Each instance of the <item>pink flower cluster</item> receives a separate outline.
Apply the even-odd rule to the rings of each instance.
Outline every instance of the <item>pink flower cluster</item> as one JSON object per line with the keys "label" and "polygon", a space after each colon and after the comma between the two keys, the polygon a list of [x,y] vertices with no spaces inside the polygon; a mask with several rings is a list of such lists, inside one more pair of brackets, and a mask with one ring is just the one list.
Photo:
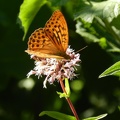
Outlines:
{"label": "pink flower cluster", "polygon": [[[80,59],[80,55],[79,53],[75,54],[75,53],[72,49],[71,50],[69,46],[67,50],[66,49],[66,54],[70,56],[70,59],[64,59],[48,58],[38,58],[40,59],[35,61],[35,65],[34,69],[30,71],[27,75],[27,77],[29,77],[34,74],[38,76],[38,78],[42,76],[43,75],[47,76],[46,77],[43,83],[43,87],[47,89],[46,84],[48,81],[50,84],[54,84],[52,83],[56,80],[60,81],[58,80],[66,78],[71,79],[75,76],[76,76],[75,71],[76,66],[79,66],[79,62],[81,61]],[[36,57],[33,55],[31,55],[31,58]]]}

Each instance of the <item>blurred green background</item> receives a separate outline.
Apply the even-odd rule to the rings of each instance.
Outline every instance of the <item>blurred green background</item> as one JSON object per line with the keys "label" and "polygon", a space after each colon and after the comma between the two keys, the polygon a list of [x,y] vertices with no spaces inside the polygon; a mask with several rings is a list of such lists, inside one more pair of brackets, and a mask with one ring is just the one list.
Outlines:
{"label": "blurred green background", "polygon": [[[27,48],[27,44],[28,38],[32,32],[36,29],[40,27],[44,27],[44,25],[49,18],[53,12],[49,4],[45,4],[39,11],[31,25],[27,35],[25,41],[22,41],[23,31],[17,23],[18,15],[20,6],[23,1],[21,0],[0,0],[0,52],[1,56],[0,61],[0,69],[1,67],[0,74],[0,120],[53,120],[47,116],[41,117],[37,115],[44,110],[59,111],[68,114],[72,114],[67,103],[64,99],[60,99],[56,92],[61,90],[59,83],[57,82],[53,85],[47,84],[47,89],[43,89],[43,83],[44,77],[39,79],[35,76],[29,79],[26,79],[26,75],[34,66],[34,61],[29,58],[31,57],[24,52]],[[78,50],[87,45],[88,47],[84,50],[80,52],[82,61],[80,65],[79,71],[77,72],[78,76],[75,80],[71,80],[70,84],[71,86],[71,99],[81,119],[86,118],[90,116],[96,116],[101,114],[108,113],[108,116],[103,119],[105,120],[120,120],[120,113],[118,109],[118,106],[120,102],[120,82],[117,77],[112,77],[114,76],[98,79],[98,76],[106,69],[114,63],[113,59],[108,53],[101,49],[97,43],[93,43],[89,44],[85,42],[83,38],[75,32],[75,27],[76,23],[73,19],[73,12],[67,9],[68,4],[61,6],[61,10],[65,17],[68,24],[69,32],[69,43],[73,49]]]}

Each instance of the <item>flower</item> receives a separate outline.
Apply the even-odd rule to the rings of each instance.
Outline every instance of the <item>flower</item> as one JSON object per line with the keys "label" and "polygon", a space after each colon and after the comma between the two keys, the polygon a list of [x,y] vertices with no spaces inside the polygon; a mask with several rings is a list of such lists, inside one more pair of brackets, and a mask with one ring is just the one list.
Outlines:
{"label": "flower", "polygon": [[[78,52],[77,54],[73,51],[75,50],[70,49],[70,47],[68,47],[66,51],[66,54],[70,56],[70,59],[64,59],[60,60],[55,58],[40,58],[37,60],[35,60],[35,65],[34,69],[30,71],[27,75],[27,77],[29,77],[34,74],[37,76],[38,76],[38,78],[42,76],[43,75],[47,76],[46,77],[43,83],[43,87],[47,89],[46,84],[48,81],[50,84],[54,84],[52,83],[56,80],[60,81],[58,80],[66,78],[71,79],[76,76],[75,71],[76,66],[80,66],[79,65],[78,63],[82,60],[80,60],[80,55]],[[31,55],[31,58],[33,58],[37,56]]]}

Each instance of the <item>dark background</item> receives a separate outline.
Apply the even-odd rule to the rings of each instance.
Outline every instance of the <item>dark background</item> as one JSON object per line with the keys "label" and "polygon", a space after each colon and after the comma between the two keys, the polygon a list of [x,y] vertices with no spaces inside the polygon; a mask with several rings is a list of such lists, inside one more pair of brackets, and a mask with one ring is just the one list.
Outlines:
{"label": "dark background", "polygon": [[[56,93],[56,91],[61,91],[60,85],[56,81],[55,85],[51,85],[47,84],[47,89],[43,89],[43,83],[44,77],[39,79],[35,76],[31,76],[35,84],[31,90],[27,90],[26,88],[20,88],[19,83],[24,79],[26,79],[26,75],[34,66],[34,61],[30,59],[28,55],[24,52],[27,48],[27,43],[29,35],[36,29],[39,27],[44,27],[45,22],[47,21],[53,12],[48,5],[44,5],[40,10],[31,25],[27,35],[25,41],[22,41],[23,34],[22,30],[17,22],[19,10],[22,0],[1,0],[0,3],[0,56],[1,54],[0,61],[0,120],[48,120],[52,119],[46,116],[42,117],[38,117],[39,113],[45,110],[54,111],[59,111],[68,114],[72,114],[67,103],[64,99],[60,99]],[[77,85],[70,89],[72,93],[71,98],[80,118],[85,118],[91,116],[96,116],[101,114],[108,113],[108,116],[103,119],[108,120],[120,120],[120,113],[118,107],[120,100],[120,82],[117,77],[112,77],[114,76],[98,79],[98,76],[106,69],[114,63],[112,57],[103,50],[95,43],[91,44],[85,43],[84,39],[75,32],[75,25],[76,23],[70,13],[68,14],[66,11],[65,6],[61,6],[61,10],[65,16],[66,20],[68,24],[70,37],[69,43],[73,49],[78,50],[87,45],[88,47],[84,50],[80,52],[82,61],[78,72],[79,76],[70,82],[71,86],[74,85],[74,81],[79,81],[82,85],[81,89],[76,90]]]}

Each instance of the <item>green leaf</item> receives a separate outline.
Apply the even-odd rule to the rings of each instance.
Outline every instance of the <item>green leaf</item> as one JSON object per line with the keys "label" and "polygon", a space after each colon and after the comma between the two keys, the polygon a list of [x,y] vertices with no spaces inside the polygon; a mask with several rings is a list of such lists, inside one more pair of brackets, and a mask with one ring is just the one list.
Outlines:
{"label": "green leaf", "polygon": [[70,90],[69,81],[66,77],[65,79],[65,89],[67,93],[67,96],[70,97]]}
{"label": "green leaf", "polygon": [[[76,28],[76,32],[81,35],[81,36],[85,38],[86,41],[90,43],[91,42],[99,42],[99,39],[93,34],[92,34],[88,31],[87,30],[87,29],[83,27],[83,25],[81,21],[77,20]],[[87,28],[89,29],[91,27],[88,26]],[[85,24],[87,24],[86,22]]]}
{"label": "green leaf", "polygon": [[30,25],[33,20],[35,16],[39,10],[46,2],[46,0],[24,0],[24,1],[20,7],[20,10],[18,18],[20,19],[20,23],[23,25],[21,25],[24,31],[24,33],[23,40],[24,40]]}
{"label": "green leaf", "polygon": [[75,14],[75,19],[81,18],[82,19],[87,22],[93,23],[92,22],[95,17],[100,17],[102,19],[107,19],[110,23],[113,19],[113,18],[117,17],[120,13],[120,1],[118,0],[107,0],[109,1],[97,2],[90,2],[89,5],[87,1],[86,3],[87,4],[82,7],[78,9],[80,10]]}
{"label": "green leaf", "polygon": [[118,17],[114,18],[112,22],[111,21],[111,26],[115,26],[119,31],[120,29],[120,21],[119,23],[120,19],[120,14]]}
{"label": "green leaf", "polygon": [[51,2],[52,6],[61,6],[66,4],[69,0],[48,0]]}
{"label": "green leaf", "polygon": [[92,117],[84,119],[82,120],[98,120],[107,116],[107,114],[103,114],[95,117]]}
{"label": "green leaf", "polygon": [[65,97],[65,98],[69,97],[66,93],[58,92],[57,90],[57,93],[61,99],[62,98]]}
{"label": "green leaf", "polygon": [[108,42],[111,48],[106,51],[111,52],[120,53],[120,48],[116,45],[111,42]]}
{"label": "green leaf", "polygon": [[60,98],[65,97],[66,98],[70,97],[70,90],[69,81],[66,77],[65,80],[65,89],[67,93],[68,94],[59,92],[56,93],[58,94]]}
{"label": "green leaf", "polygon": [[47,115],[55,119],[60,120],[75,120],[77,119],[73,116],[64,114],[59,112],[53,111],[44,111],[40,113],[39,116]]}
{"label": "green leaf", "polygon": [[106,38],[102,37],[99,42],[99,44],[101,47],[101,48],[105,49],[107,46],[107,42]]}
{"label": "green leaf", "polygon": [[117,62],[103,72],[99,77],[100,78],[112,75],[117,76],[119,76],[120,78],[120,61]]}

